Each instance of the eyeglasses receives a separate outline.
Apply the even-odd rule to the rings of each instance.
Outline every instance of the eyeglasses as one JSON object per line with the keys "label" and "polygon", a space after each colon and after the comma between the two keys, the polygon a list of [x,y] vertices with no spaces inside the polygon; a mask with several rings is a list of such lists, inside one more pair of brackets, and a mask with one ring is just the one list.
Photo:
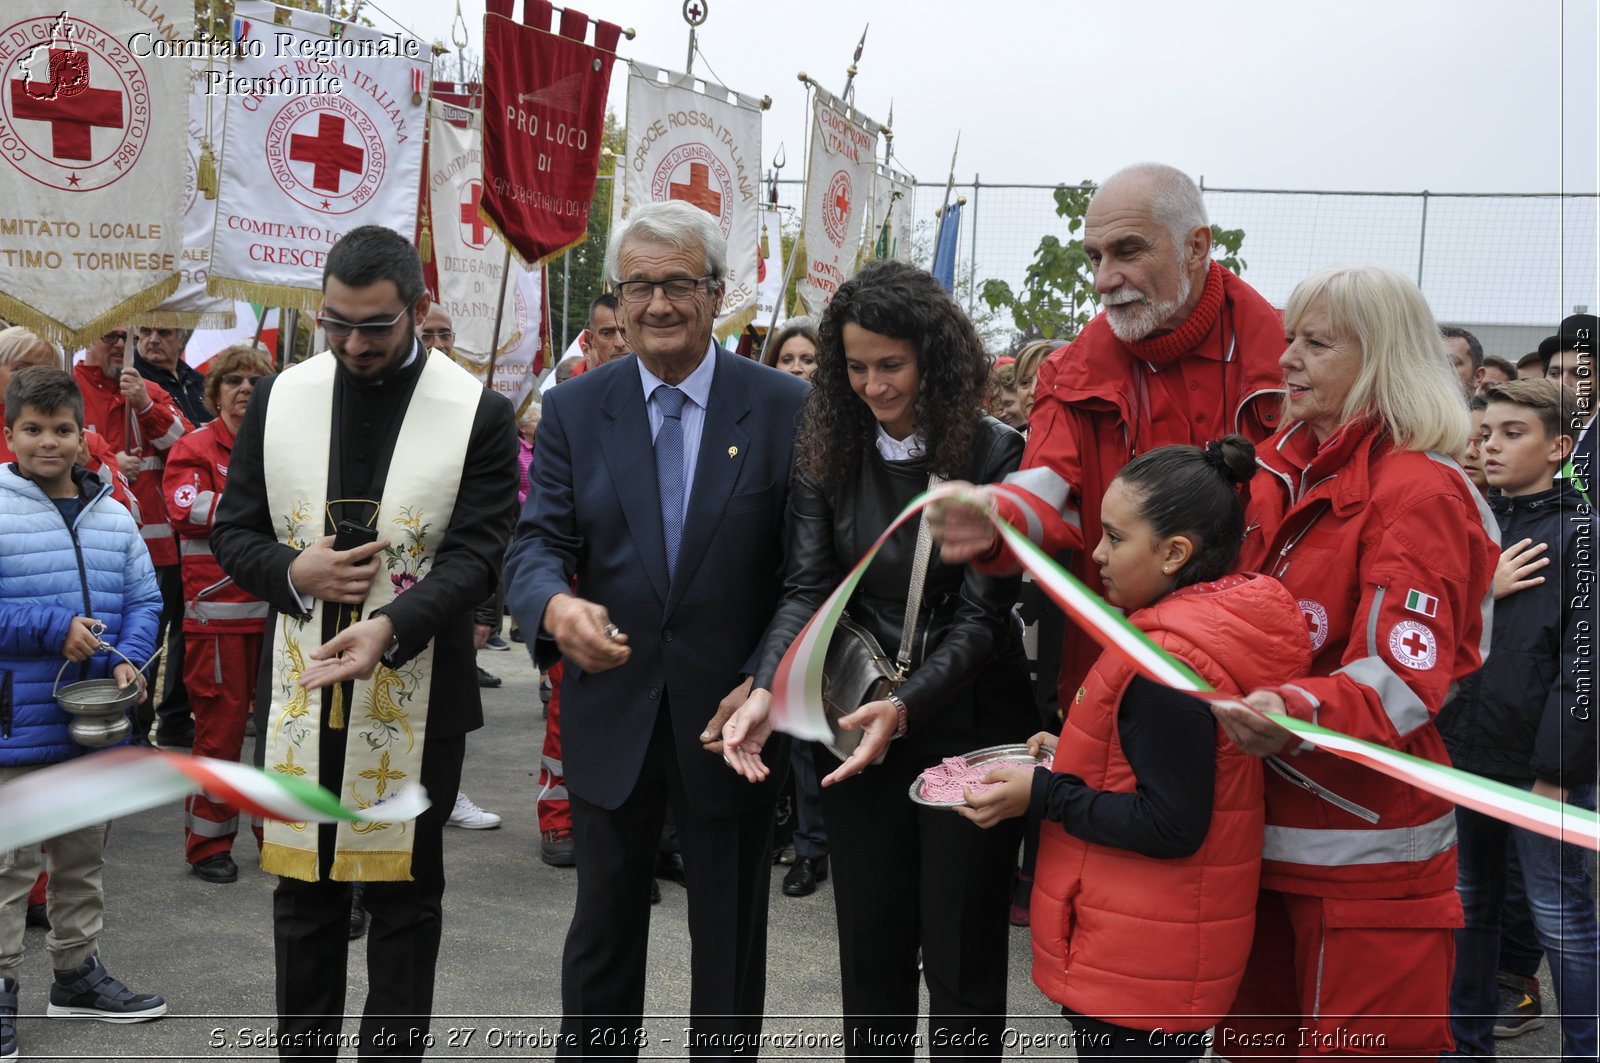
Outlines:
{"label": "eyeglasses", "polygon": [[248,382],[252,383],[260,379],[260,375],[235,373],[228,373],[221,376],[220,385],[227,387],[239,387]]}
{"label": "eyeglasses", "polygon": [[674,302],[684,302],[694,297],[702,285],[715,283],[715,277],[708,276],[697,278],[672,278],[660,281],[640,280],[619,281],[614,285],[620,301],[632,304],[640,304],[650,302],[656,288],[660,288],[668,300]]}
{"label": "eyeglasses", "polygon": [[126,342],[128,335],[127,330],[117,330],[103,334],[100,338],[101,342],[108,346]]}
{"label": "eyeglasses", "polygon": [[402,310],[394,317],[386,321],[365,322],[357,324],[323,314],[319,314],[316,319],[317,323],[330,338],[343,339],[358,331],[364,339],[375,342],[384,341],[391,336],[395,327],[407,314],[409,310]]}
{"label": "eyeglasses", "polygon": [[438,339],[446,340],[451,339],[455,335],[454,331],[450,329],[434,330],[425,330],[418,332],[419,337],[425,342]]}

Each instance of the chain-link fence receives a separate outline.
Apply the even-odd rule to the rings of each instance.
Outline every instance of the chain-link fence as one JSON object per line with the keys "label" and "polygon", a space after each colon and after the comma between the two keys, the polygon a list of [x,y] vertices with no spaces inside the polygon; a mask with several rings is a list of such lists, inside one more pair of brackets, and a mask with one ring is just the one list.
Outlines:
{"label": "chain-link fence", "polygon": [[[1318,269],[1339,262],[1383,262],[1416,278],[1441,322],[1463,325],[1477,333],[1488,351],[1515,359],[1551,333],[1562,318],[1583,306],[1592,312],[1597,304],[1597,250],[1600,244],[1600,198],[1593,194],[1489,194],[1387,193],[1203,188],[1212,222],[1246,233],[1240,253],[1246,279],[1270,301],[1281,307],[1297,282]],[[989,184],[977,179],[955,186],[951,194],[965,198],[957,261],[958,297],[976,319],[985,317],[981,283],[994,277],[1018,288],[1044,234],[1070,239],[1065,220],[1055,215],[1054,184]],[[918,185],[915,198],[915,257],[922,266],[930,262],[937,214],[946,196],[944,183]],[[786,214],[785,232],[797,231],[803,198],[803,181],[779,181],[777,201]],[[1008,345],[1009,323],[989,313],[985,332],[999,347]],[[552,295],[562,293],[558,262],[552,266]],[[590,294],[573,291],[571,299],[586,304]]]}

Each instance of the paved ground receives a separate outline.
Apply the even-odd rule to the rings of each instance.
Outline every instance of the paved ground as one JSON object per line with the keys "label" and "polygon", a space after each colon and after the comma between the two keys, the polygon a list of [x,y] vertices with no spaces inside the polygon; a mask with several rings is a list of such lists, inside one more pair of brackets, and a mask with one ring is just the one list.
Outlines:
{"label": "paved ground", "polygon": [[[41,931],[29,930],[23,971],[20,1034],[24,1060],[265,1059],[276,1055],[260,1038],[273,1030],[270,895],[273,880],[253,865],[254,843],[242,838],[235,850],[243,871],[236,885],[210,886],[189,875],[182,853],[182,808],[172,805],[120,821],[112,831],[106,878],[109,914],[100,952],[109,969],[138,990],[162,993],[172,1010],[161,1022],[124,1026],[43,1018],[49,969]],[[480,663],[506,680],[502,689],[485,691],[486,727],[469,738],[464,788],[481,806],[501,813],[505,826],[493,831],[446,830],[447,888],[432,1059],[549,1059],[548,1041],[559,1025],[559,958],[573,900],[575,874],[540,862],[533,806],[542,733],[533,671],[520,646],[507,653],[482,653]],[[837,1059],[841,1053],[814,1040],[837,1036],[837,968],[831,881],[809,898],[785,898],[773,876],[766,1031],[813,1044],[764,1050],[768,1058]],[[685,894],[680,887],[663,882],[664,899],[652,918],[648,1010],[653,1015],[645,1058],[684,1058],[681,1019],[688,1002]],[[1013,932],[1010,1002],[1015,1055],[1034,1059],[1071,1058],[1057,1044],[1067,1025],[1029,981],[1027,930]],[[1505,1058],[1540,1058],[1560,1051],[1554,1020],[1545,1029],[1499,1045]],[[365,975],[360,942],[352,947],[350,1007],[364,999]]]}

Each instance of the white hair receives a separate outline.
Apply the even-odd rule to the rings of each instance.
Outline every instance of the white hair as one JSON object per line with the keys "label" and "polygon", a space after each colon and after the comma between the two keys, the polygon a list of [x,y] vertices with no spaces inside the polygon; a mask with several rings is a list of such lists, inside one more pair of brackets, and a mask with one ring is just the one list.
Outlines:
{"label": "white hair", "polygon": [[1189,234],[1199,228],[1211,228],[1200,189],[1189,176],[1177,168],[1161,163],[1145,162],[1131,165],[1118,170],[1102,182],[1097,193],[1120,181],[1135,179],[1150,183],[1153,189],[1150,201],[1152,217],[1170,232],[1175,243],[1181,248]]}
{"label": "white hair", "polygon": [[611,236],[606,250],[604,263],[605,275],[613,285],[623,279],[619,274],[620,255],[627,244],[640,242],[667,245],[682,251],[703,253],[706,273],[716,281],[723,281],[728,273],[727,245],[714,218],[707,212],[683,202],[665,201],[646,204],[635,209]]}

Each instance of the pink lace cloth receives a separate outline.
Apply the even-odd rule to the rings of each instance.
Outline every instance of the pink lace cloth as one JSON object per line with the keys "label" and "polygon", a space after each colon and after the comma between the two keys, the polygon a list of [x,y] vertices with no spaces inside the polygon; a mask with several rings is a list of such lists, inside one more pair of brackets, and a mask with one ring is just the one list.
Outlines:
{"label": "pink lace cloth", "polygon": [[923,799],[932,802],[957,804],[965,801],[964,788],[970,787],[974,794],[983,793],[992,788],[992,784],[986,784],[980,781],[999,765],[992,764],[981,767],[973,767],[963,756],[945,757],[941,763],[924,770],[921,774]]}

